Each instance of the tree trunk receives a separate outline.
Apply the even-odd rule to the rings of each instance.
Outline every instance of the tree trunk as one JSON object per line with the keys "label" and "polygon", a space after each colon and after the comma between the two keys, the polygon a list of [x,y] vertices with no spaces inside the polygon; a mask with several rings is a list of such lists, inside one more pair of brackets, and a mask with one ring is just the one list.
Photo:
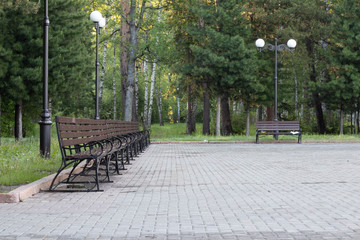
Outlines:
{"label": "tree trunk", "polygon": [[[306,104],[302,103],[301,106],[301,115],[303,119],[304,125],[305,123],[308,127],[311,123],[311,112],[309,104]],[[308,91],[309,87],[308,85],[308,81],[305,81],[303,89],[303,99],[307,99],[311,98]]]}
{"label": "tree trunk", "polygon": [[180,123],[180,96],[177,96],[177,113],[178,123]]}
{"label": "tree trunk", "polygon": [[[100,84],[99,97],[99,116],[101,112],[102,97],[103,95],[103,88],[105,77],[106,65],[107,47],[107,40],[105,40],[104,43],[103,54],[103,58],[101,70]],[[105,34],[107,34],[107,30],[105,28]]]}
{"label": "tree trunk", "polygon": [[161,75],[159,72],[159,90],[160,96],[159,94],[160,99],[159,99],[160,101],[159,103],[160,107],[160,111],[161,109],[160,114],[160,126],[164,126],[163,118],[162,113],[162,101],[161,86]]}
{"label": "tree trunk", "polygon": [[217,97],[217,101],[216,108],[217,106],[216,119],[216,136],[220,136],[221,134],[221,97],[219,94]]}
{"label": "tree trunk", "polygon": [[147,58],[145,55],[144,64],[143,62],[144,68],[143,66],[144,76],[145,83],[144,92],[144,120],[145,126],[147,126],[148,120],[148,82],[148,65]]}
{"label": "tree trunk", "polygon": [[313,102],[315,107],[317,119],[317,122],[319,134],[325,134],[326,128],[323,114],[322,105],[320,101],[319,94],[316,92],[315,92],[311,95],[313,95]]}
{"label": "tree trunk", "polygon": [[228,136],[234,133],[232,128],[230,112],[228,94],[226,93],[222,95],[221,100],[221,105],[222,123],[222,127],[223,135]]}
{"label": "tree trunk", "polygon": [[210,100],[208,87],[206,82],[204,82],[203,84],[202,82],[203,92],[203,113],[203,134],[205,135],[209,135],[210,133]]}
{"label": "tree trunk", "polygon": [[192,83],[189,83],[188,88],[187,86],[188,92],[188,99],[187,118],[187,129],[186,133],[189,134],[191,134],[195,132],[196,130],[196,112],[197,106],[196,91],[194,86],[192,86]]}
{"label": "tree trunk", "polygon": [[274,110],[273,106],[267,106],[266,111],[266,121],[274,121]]}
{"label": "tree trunk", "polygon": [[328,109],[327,110],[327,125],[331,125],[333,118],[332,110]]}
{"label": "tree trunk", "polygon": [[1,144],[2,129],[2,108],[1,110],[2,104],[1,106],[2,102],[1,93],[0,95],[0,146]]}
{"label": "tree trunk", "polygon": [[[325,122],[324,119],[322,105],[321,103],[319,94],[317,90],[315,89],[312,94],[313,102],[315,108],[317,120],[319,134],[325,134],[326,128]],[[313,60],[310,64],[310,70],[311,68],[310,75],[310,81],[316,83],[316,70],[314,61]],[[306,44],[308,55],[312,60],[313,57],[313,50],[314,52],[313,45],[311,39],[306,39]]]}
{"label": "tree trunk", "polygon": [[[135,113],[134,113],[137,118],[138,114],[138,95],[139,89],[138,85],[139,81],[138,76],[139,72],[138,70],[138,66],[136,67],[135,78]],[[136,120],[137,122],[137,119]]]}
{"label": "tree trunk", "polygon": [[158,75],[159,77],[159,83],[157,84],[155,79],[155,88],[156,98],[158,109],[159,116],[160,126],[164,126],[162,115],[162,103],[161,86],[161,73],[160,70]]}
{"label": "tree trunk", "polygon": [[356,133],[359,134],[360,130],[360,119],[359,121],[360,115],[360,103],[359,98],[357,104],[356,119]]}
{"label": "tree trunk", "polygon": [[116,99],[117,101],[116,92],[116,79],[115,75],[116,71],[116,47],[115,40],[115,36],[114,34],[113,41],[113,117],[114,121],[116,118],[117,112],[117,108],[116,106],[117,104]]}
{"label": "tree trunk", "polygon": [[136,105],[136,94],[137,96],[136,90],[137,86],[136,79],[136,69],[134,69],[135,80],[134,81],[134,90],[132,111],[132,120],[130,121],[137,122],[138,122],[138,119]]}
{"label": "tree trunk", "polygon": [[149,101],[148,116],[148,120],[147,125],[149,129],[151,126],[152,110],[153,100],[155,84],[156,68],[156,62],[153,62],[152,69],[151,81],[150,92]]}
{"label": "tree trunk", "polygon": [[20,102],[15,105],[15,140],[20,141],[21,141],[23,137],[22,120],[22,110],[23,104],[22,106],[22,101],[18,101]]}
{"label": "tree trunk", "polygon": [[351,134],[353,134],[353,129],[354,131],[353,127],[354,129],[353,118],[354,120],[353,116],[353,112],[351,112],[350,117],[351,122],[350,120],[351,126],[350,125]]}
{"label": "tree trunk", "polygon": [[250,134],[250,103],[247,102],[246,105],[246,136],[249,136]]}
{"label": "tree trunk", "polygon": [[138,21],[138,25],[136,26],[135,16],[136,12],[136,0],[131,0],[130,13],[129,12],[130,20],[130,45],[128,71],[127,81],[126,86],[127,88],[126,93],[125,108],[124,121],[134,121],[136,118],[133,113],[133,109],[135,104],[134,89],[135,91],[135,64],[137,51],[138,35],[138,29],[140,29],[145,9],[146,0],[143,0],[140,15]]}
{"label": "tree trunk", "polygon": [[122,114],[123,118],[125,118],[126,100],[127,89],[128,69],[129,62],[128,49],[128,44],[130,40],[130,30],[128,22],[130,19],[129,20],[130,9],[129,4],[129,0],[121,0],[122,14],[122,19],[120,32],[121,34],[121,47],[120,45],[121,51],[120,61],[121,69],[121,81],[122,103]]}
{"label": "tree trunk", "polygon": [[295,90],[295,114],[297,118],[299,116],[298,111],[298,83],[296,71],[294,63],[293,54],[292,56],[292,66],[294,74],[294,78]]}
{"label": "tree trunk", "polygon": [[[164,126],[164,124],[162,114],[162,103],[161,86],[161,71],[159,71],[159,82],[158,87],[159,89],[157,95],[158,93],[158,106],[159,112],[160,126]],[[160,25],[161,21],[161,5],[159,5],[158,16],[158,22]],[[156,39],[156,44],[158,45],[159,40],[159,36],[157,36]],[[156,56],[156,61],[158,60]]]}
{"label": "tree trunk", "polygon": [[340,130],[339,134],[342,135],[344,134],[344,127],[343,129],[344,125],[344,113],[343,104],[341,104],[340,107]]}
{"label": "tree trunk", "polygon": [[260,105],[258,108],[258,121],[262,121],[263,119],[263,106]]}
{"label": "tree trunk", "polygon": [[[159,115],[160,119],[162,116],[161,115],[161,109],[159,109],[160,105],[160,99],[159,101],[158,91],[156,85],[156,71],[157,57],[155,57],[153,64],[151,77],[152,77],[151,81],[150,98],[149,110],[148,117],[148,125],[149,129],[151,126],[152,108],[154,92],[154,88],[155,88],[155,92],[157,103],[157,104],[159,111]],[[158,23],[162,22],[161,21],[161,5],[159,5],[158,16]],[[158,45],[159,39],[158,35],[157,37],[156,35],[156,45]],[[162,119],[161,119],[160,120],[160,124],[161,126]]]}

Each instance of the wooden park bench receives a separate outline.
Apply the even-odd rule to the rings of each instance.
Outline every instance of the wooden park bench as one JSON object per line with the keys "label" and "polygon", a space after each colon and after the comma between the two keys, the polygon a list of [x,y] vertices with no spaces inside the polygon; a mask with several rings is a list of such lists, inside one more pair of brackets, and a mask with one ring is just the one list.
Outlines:
{"label": "wooden park bench", "polygon": [[298,143],[301,143],[301,130],[299,121],[258,121],[256,124],[256,143],[259,143],[259,135],[297,135],[298,137]]}
{"label": "wooden park bench", "polygon": [[[131,157],[136,156],[139,152],[144,150],[149,143],[149,131],[139,131],[139,124],[135,122],[131,122],[111,120],[100,120],[76,118],[64,117],[56,117],[56,122],[58,138],[62,157],[62,163],[51,184],[49,191],[101,191],[99,182],[110,182],[110,174],[112,170],[120,175],[120,169],[125,169],[124,164],[124,153],[127,153],[126,159],[129,164]],[[64,180],[58,180],[60,173],[71,166],[70,172]],[[139,142],[145,143],[142,148],[138,147]],[[136,145],[137,149],[133,150]],[[132,137],[135,134],[136,138]]]}

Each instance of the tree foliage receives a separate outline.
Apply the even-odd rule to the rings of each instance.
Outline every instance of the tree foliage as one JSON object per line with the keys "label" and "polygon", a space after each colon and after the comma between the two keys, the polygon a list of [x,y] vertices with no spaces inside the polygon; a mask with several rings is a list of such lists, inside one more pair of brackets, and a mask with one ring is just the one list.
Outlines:
{"label": "tree foliage", "polygon": [[[153,121],[158,121],[160,113],[169,116],[169,121],[174,121],[177,104],[176,99],[180,96],[182,116],[188,120],[188,134],[195,131],[195,123],[201,121],[214,126],[216,99],[221,96],[223,112],[223,134],[232,133],[231,124],[243,121],[246,112],[253,115],[252,121],[266,113],[270,117],[274,103],[274,51],[257,52],[254,43],[258,37],[273,45],[274,38],[285,44],[289,38],[295,38],[298,44],[295,52],[278,52],[278,119],[283,120],[301,120],[305,131],[323,133],[336,131],[340,123],[337,112],[342,110],[352,123],[355,117],[359,123],[360,95],[359,44],[360,20],[359,0],[318,1],[308,0],[299,1],[285,0],[189,0],[117,1],[111,0],[87,1],[54,0],[49,3],[50,28],[49,33],[49,92],[52,114],[92,117],[94,112],[95,58],[95,38],[93,24],[89,19],[90,11],[99,10],[107,20],[107,28],[100,36],[100,58],[106,40],[108,52],[103,67],[105,73],[102,103],[102,118],[113,116],[114,102],[118,107],[117,117],[134,107],[135,89],[138,89],[138,109],[142,109],[144,102],[145,80],[143,62],[147,61],[150,67],[156,62],[157,83],[161,86],[159,96],[164,98],[162,111],[157,105],[152,109]],[[42,1],[30,0],[20,0],[16,1],[2,0],[0,6],[0,17],[2,21],[0,32],[0,64],[1,124],[8,135],[13,132],[15,108],[20,103],[23,107],[23,113],[25,133],[31,131],[31,123],[36,123],[40,116],[42,96],[42,52],[43,16]],[[127,119],[142,119],[133,110],[126,112]],[[138,85],[134,86],[135,72],[139,80]],[[130,15],[123,14],[127,6]],[[158,21],[159,8],[161,12],[161,22]],[[235,126],[236,132],[244,132]],[[114,88],[119,93],[114,97]],[[203,132],[209,134],[209,127]]]}

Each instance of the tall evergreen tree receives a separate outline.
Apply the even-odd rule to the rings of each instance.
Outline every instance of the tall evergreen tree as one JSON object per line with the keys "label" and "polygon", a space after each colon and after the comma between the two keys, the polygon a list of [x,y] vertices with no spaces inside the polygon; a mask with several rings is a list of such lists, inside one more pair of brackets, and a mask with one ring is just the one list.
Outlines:
{"label": "tall evergreen tree", "polygon": [[41,68],[42,62],[40,57],[42,42],[40,32],[41,28],[35,23],[33,17],[36,14],[33,12],[29,13],[22,8],[14,7],[9,7],[4,9],[2,16],[2,22],[5,23],[2,28],[2,47],[0,55],[0,61],[4,67],[0,76],[0,91],[5,101],[14,103],[15,109],[14,125],[16,139],[21,140],[23,135],[22,124],[23,109],[32,109],[28,107],[24,108],[23,105],[33,105],[39,103],[38,95],[41,82]]}
{"label": "tall evergreen tree", "polygon": [[[327,52],[327,55],[330,60],[329,68],[330,78],[323,86],[323,91],[324,99],[328,105],[328,107],[336,110],[340,108],[341,112],[347,111],[352,112],[357,110],[354,105],[358,100],[360,96],[360,45],[359,41],[360,37],[360,2],[355,0],[343,0],[341,1],[335,1],[332,15],[333,17],[333,25],[332,23],[333,34],[330,40],[330,46]],[[340,130],[343,127],[341,123]]]}
{"label": "tall evergreen tree", "polygon": [[188,29],[188,33],[197,41],[191,47],[194,57],[194,65],[193,73],[201,83],[205,79],[209,86],[222,96],[221,100],[223,129],[223,135],[229,135],[233,133],[231,122],[229,104],[228,102],[230,95],[240,90],[247,82],[252,80],[251,71],[252,65],[250,64],[253,54],[246,45],[245,40],[250,34],[249,21],[242,15],[243,9],[244,1],[238,0],[223,0],[200,3],[194,2],[190,9],[204,21],[204,26],[194,25]]}
{"label": "tall evergreen tree", "polygon": [[193,53],[190,48],[190,47],[195,41],[193,37],[188,33],[188,27],[194,24],[197,25],[198,21],[198,17],[193,12],[189,10],[193,1],[189,0],[184,1],[176,1],[172,2],[171,7],[172,16],[167,20],[172,29],[174,36],[174,41],[176,46],[171,57],[173,67],[175,72],[179,74],[179,85],[180,91],[183,91],[187,93],[187,119],[186,134],[193,134],[196,130],[196,115],[198,96],[198,86],[193,73],[194,63],[193,65],[194,58]]}
{"label": "tall evergreen tree", "polygon": [[[91,49],[91,41],[93,24],[89,19],[89,15],[81,9],[85,8],[83,0],[56,0],[49,3],[49,17],[51,22],[49,33],[49,95],[52,100],[52,104],[54,109],[66,115],[72,114],[89,117],[93,117],[95,97],[94,91],[95,81],[93,81],[95,52],[95,47]],[[76,94],[73,93],[76,88]]]}
{"label": "tall evergreen tree", "polygon": [[[49,16],[51,22],[49,32],[49,93],[53,111],[60,111],[65,114],[83,111],[92,103],[90,91],[93,84],[88,81],[92,75],[89,49],[91,45],[89,31],[91,24],[86,13],[81,10],[84,6],[82,1],[59,0],[49,3]],[[29,13],[20,8],[5,8],[1,17],[4,24],[1,31],[3,38],[0,49],[0,60],[2,67],[0,75],[0,90],[4,100],[14,105],[16,109],[15,130],[17,140],[22,138],[22,117],[28,121],[40,118],[42,95],[42,76],[43,12],[42,5],[38,11]],[[73,93],[76,88],[76,94]],[[34,3],[38,1],[30,1]]]}
{"label": "tall evergreen tree", "polygon": [[325,67],[320,65],[325,64],[323,57],[323,41],[328,38],[330,34],[330,23],[331,17],[327,10],[329,9],[326,1],[319,1],[305,0],[303,1],[289,1],[288,6],[280,11],[280,16],[290,16],[288,21],[284,21],[284,26],[300,44],[305,46],[306,51],[307,63],[308,84],[312,97],[312,102],[316,115],[318,132],[323,135],[326,131],[326,127],[322,104],[323,100],[321,93],[321,81]]}

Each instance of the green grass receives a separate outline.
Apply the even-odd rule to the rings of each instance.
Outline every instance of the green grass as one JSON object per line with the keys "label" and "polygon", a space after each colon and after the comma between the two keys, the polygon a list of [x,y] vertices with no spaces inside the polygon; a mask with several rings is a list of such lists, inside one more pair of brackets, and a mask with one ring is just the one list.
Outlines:
{"label": "green grass", "polygon": [[[213,135],[206,136],[202,135],[202,124],[197,124],[196,128],[196,132],[192,135],[186,135],[186,123],[181,123],[179,124],[165,124],[165,126],[159,126],[159,124],[153,124],[151,130],[151,140],[154,141],[202,141],[206,140],[211,141],[255,141],[256,130],[255,125],[251,126],[250,131],[250,136],[240,135],[225,136],[221,136],[217,137]],[[317,141],[353,141],[360,140],[360,135],[330,135],[302,134],[302,140]],[[297,136],[279,136],[279,140],[297,140]],[[260,141],[275,141],[272,136],[261,136]]]}
{"label": "green grass", "polygon": [[[52,134],[51,147],[51,155],[50,159],[44,159],[39,154],[39,137],[34,137],[26,138],[20,142],[16,142],[11,138],[1,138],[0,149],[0,191],[2,186],[13,186],[31,182],[56,172],[61,163],[61,157],[56,134]],[[247,137],[243,135],[226,136],[221,136],[217,137],[212,135],[206,136],[202,136],[202,124],[196,124],[197,131],[192,135],[186,135],[186,123],[179,124],[166,124],[162,128],[157,124],[153,124],[151,130],[151,141],[214,141],[255,141],[255,128],[253,125],[250,131],[251,135]],[[360,140],[360,135],[308,135],[304,134],[302,140],[319,141],[353,141]],[[297,136],[279,136],[279,140],[297,140]],[[260,139],[261,142],[268,141],[275,141],[272,136],[267,136]]]}
{"label": "green grass", "polygon": [[1,138],[0,153],[0,185],[11,186],[32,182],[57,171],[61,163],[61,157],[57,140],[53,138],[51,145],[51,155],[50,159],[42,158],[39,153],[39,138],[26,138],[20,142],[16,142],[11,138]]}

